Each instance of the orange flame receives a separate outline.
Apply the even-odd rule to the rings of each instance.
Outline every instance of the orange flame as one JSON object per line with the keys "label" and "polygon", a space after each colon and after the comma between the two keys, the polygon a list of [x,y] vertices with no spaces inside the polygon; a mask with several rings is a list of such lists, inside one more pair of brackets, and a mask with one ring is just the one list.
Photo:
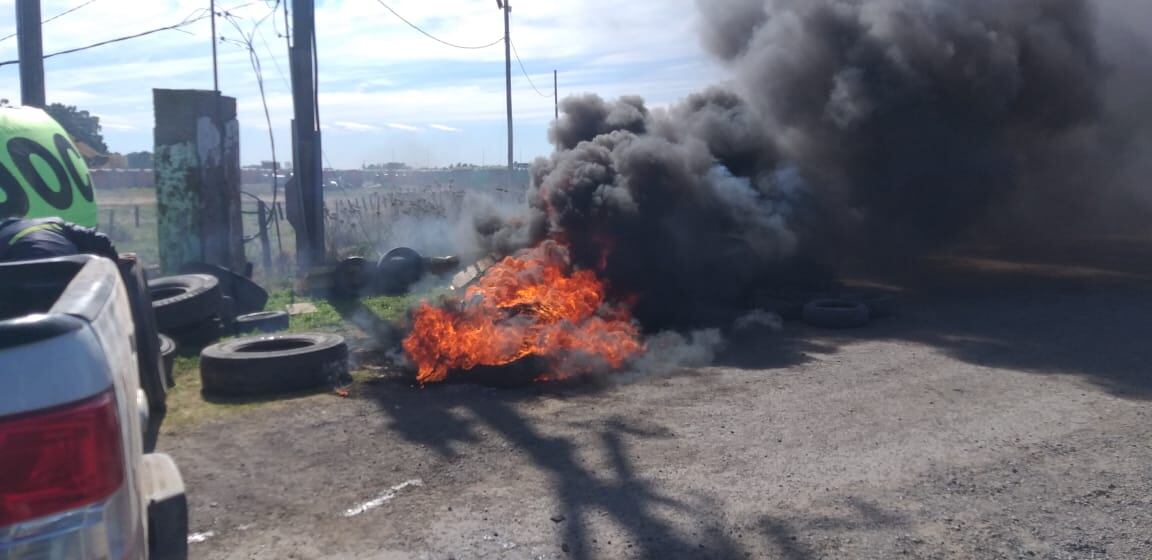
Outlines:
{"label": "orange flame", "polygon": [[476,367],[505,365],[532,355],[547,359],[551,371],[541,374],[540,379],[560,379],[607,367],[618,368],[643,349],[639,331],[627,308],[606,305],[605,284],[590,270],[570,270],[566,249],[554,242],[546,242],[535,248],[523,251],[491,267],[477,283],[467,289],[458,306],[434,306],[424,301],[414,312],[412,331],[403,343],[405,351],[418,367],[418,379],[420,383],[442,382],[451,370],[468,370]]}

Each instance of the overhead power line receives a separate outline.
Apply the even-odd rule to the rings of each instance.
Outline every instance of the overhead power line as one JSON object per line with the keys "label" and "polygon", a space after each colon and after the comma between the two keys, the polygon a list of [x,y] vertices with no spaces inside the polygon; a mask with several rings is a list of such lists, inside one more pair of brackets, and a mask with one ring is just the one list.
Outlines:
{"label": "overhead power line", "polygon": [[[254,43],[254,39],[259,33],[261,25],[271,17],[274,24],[274,16],[279,8],[280,0],[276,0],[268,13],[253,24],[251,31],[245,33],[238,22],[236,16],[228,12],[223,13],[225,20],[232,24],[244,41],[239,41],[220,37],[220,41],[226,41],[240,45],[247,50],[260,95],[268,132],[272,162],[272,180],[273,184],[272,207],[276,208],[279,188],[279,167],[273,125],[267,99],[261,60]],[[282,239],[278,220],[274,220],[279,253],[283,253]],[[260,225],[262,231],[266,230],[268,223]]]}
{"label": "overhead power line", "polygon": [[439,38],[424,30],[401,15],[388,5],[382,0],[377,0],[377,2],[406,24],[422,34],[438,42],[448,46],[460,49],[476,50],[488,48],[500,43],[504,40],[503,37],[499,38],[492,42],[484,45],[470,46],[456,44]]}
{"label": "overhead power line", "polygon": [[517,51],[513,42],[510,42],[514,54],[525,77],[532,88],[540,97],[549,98],[554,96],[551,94],[543,94],[535,85],[526,70],[523,62],[519,56]]}
{"label": "overhead power line", "polygon": [[[64,11],[42,21],[41,24],[46,24],[54,20],[67,15],[95,2],[97,0],[88,0],[88,1]],[[14,32],[0,38],[0,41],[4,41],[17,36],[18,32]]]}
{"label": "overhead power line", "polygon": [[[176,24],[157,28],[142,32],[130,35],[107,40],[80,47],[54,52],[43,56],[44,59],[52,58],[57,56],[79,52],[106,45],[138,38],[165,31],[174,30],[178,30],[208,18],[212,14],[209,12],[193,17],[189,17]],[[6,66],[19,63],[18,59],[0,62],[0,67]],[[234,10],[242,8],[258,2],[251,2],[229,9]],[[200,9],[193,13],[207,12],[207,10]]]}

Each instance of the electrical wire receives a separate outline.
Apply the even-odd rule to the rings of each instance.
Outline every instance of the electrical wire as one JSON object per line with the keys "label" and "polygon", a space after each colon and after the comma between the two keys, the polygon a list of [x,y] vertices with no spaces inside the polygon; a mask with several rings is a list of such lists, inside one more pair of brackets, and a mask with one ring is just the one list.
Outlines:
{"label": "electrical wire", "polygon": [[[230,13],[224,11],[224,19],[229,22],[244,39],[244,41],[227,40],[245,47],[248,52],[251,65],[256,79],[268,130],[272,163],[272,179],[273,193],[271,206],[274,213],[277,204],[279,173],[275,139],[273,125],[267,100],[261,61],[253,41],[261,25],[277,12],[280,0],[276,1],[267,15],[256,21],[251,31],[246,34],[237,21],[237,17]],[[279,253],[283,254],[283,247],[278,216],[272,220],[276,228],[277,244]],[[265,230],[268,224],[264,223],[260,225],[261,230]],[[227,39],[221,37],[222,42]]]}
{"label": "electrical wire", "polygon": [[291,28],[289,22],[289,11],[288,2],[284,2],[282,6],[283,6],[283,12],[285,29],[284,34],[286,49],[290,51],[291,47]]}
{"label": "electrical wire", "polygon": [[[178,23],[172,25],[161,27],[130,35],[102,41],[81,47],[73,48],[44,55],[42,58],[47,59],[62,55],[75,53],[106,45],[142,37],[164,31],[174,30],[183,31],[180,29],[208,18],[212,15],[208,13],[195,16],[190,16]],[[14,59],[0,62],[0,67],[11,65],[19,63],[19,59]],[[232,8],[232,10],[239,9],[258,2],[255,1]],[[200,9],[192,13],[204,12],[208,10]]]}
{"label": "electrical wire", "polygon": [[[131,35],[94,43],[86,46],[60,51],[44,55],[42,59],[47,59],[66,54],[70,54],[87,50],[94,48],[141,37],[164,31],[172,30],[176,30],[206,18],[208,16],[204,16],[193,20],[155,29]],[[19,63],[19,59],[0,62],[0,67]]]}
{"label": "electrical wire", "polygon": [[401,15],[388,5],[382,0],[377,0],[377,2],[409,26],[426,36],[438,42],[448,46],[460,49],[474,50],[485,49],[500,43],[504,40],[502,37],[490,43],[484,45],[470,46],[461,45],[449,42],[439,38],[424,30]]}
{"label": "electrical wire", "polygon": [[[95,2],[97,0],[89,0],[83,3],[42,21],[41,20],[41,25],[46,24],[54,20],[67,15]],[[19,32],[15,32],[0,38],[0,41],[4,41],[17,36]]]}
{"label": "electrical wire", "polygon": [[510,42],[514,54],[525,77],[532,88],[539,96],[546,98],[552,98],[554,94],[543,94],[535,85],[526,70],[524,64],[519,56],[519,55],[513,42]]}
{"label": "electrical wire", "polygon": [[[259,39],[270,59],[271,59],[278,74],[281,78],[286,88],[290,91],[291,87],[290,82],[279,64],[274,52],[265,38],[262,30],[257,30],[256,35]],[[275,27],[276,20],[272,18],[273,26]]]}

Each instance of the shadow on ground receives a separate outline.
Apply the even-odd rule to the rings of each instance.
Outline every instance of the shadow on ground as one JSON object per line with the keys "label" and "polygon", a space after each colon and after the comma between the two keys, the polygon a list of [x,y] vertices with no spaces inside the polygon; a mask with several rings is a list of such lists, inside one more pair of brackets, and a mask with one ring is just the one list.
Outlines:
{"label": "shadow on ground", "polygon": [[782,332],[762,340],[734,344],[720,360],[720,365],[754,369],[780,368],[805,362],[807,353],[832,353],[842,345],[864,340],[897,339],[923,343],[970,364],[1042,374],[1078,375],[1119,397],[1152,400],[1152,347],[1145,338],[1152,329],[1152,243],[1129,240],[1098,240],[1052,245],[1009,248],[974,248],[922,259],[906,271],[861,272],[855,281],[887,286],[900,291],[900,315],[875,321],[867,328],[850,331],[826,331],[788,322]]}
{"label": "shadow on ground", "polygon": [[842,535],[858,531],[894,530],[899,529],[909,530],[912,525],[905,516],[886,511],[873,503],[859,498],[848,498],[845,505],[847,512],[833,516],[806,516],[798,514],[783,516],[760,516],[757,528],[766,541],[767,549],[775,551],[775,557],[785,560],[809,560],[823,557],[805,542],[811,539],[811,533]]}
{"label": "shadow on ground", "polygon": [[[1152,325],[1152,245],[1129,244],[1108,259],[1106,250],[980,254],[959,254],[923,260],[912,272],[863,275],[864,280],[901,289],[902,313],[857,331],[823,331],[788,322],[780,333],[735,341],[718,361],[723,366],[752,369],[778,369],[805,363],[813,353],[830,354],[844,345],[867,340],[907,340],[935,348],[968,363],[1040,374],[1080,375],[1116,395],[1137,399],[1152,399],[1152,377],[1148,373],[1152,349],[1145,339]],[[715,513],[708,496],[669,496],[657,482],[640,476],[630,460],[630,441],[672,437],[663,431],[612,418],[588,427],[583,440],[546,434],[517,410],[521,402],[547,396],[569,397],[604,390],[603,386],[572,384],[543,385],[502,391],[472,387],[413,388],[410,379],[384,378],[369,393],[389,421],[389,427],[410,442],[426,446],[447,460],[457,458],[457,449],[480,442],[480,430],[496,433],[550,478],[550,488],[562,509],[563,539],[570,558],[590,558],[597,555],[589,521],[602,513],[626,533],[635,551],[628,555],[647,558],[683,556],[725,558],[744,557],[747,553]],[[756,529],[780,558],[805,559],[816,556],[798,536],[811,531],[839,532],[879,528],[897,529],[910,525],[907,520],[867,502],[850,500],[845,509],[830,517],[762,516]],[[597,442],[606,461],[593,466],[583,459],[589,441]],[[381,326],[354,306],[341,311],[375,329]],[[696,532],[688,537],[687,525]]]}
{"label": "shadow on ground", "polygon": [[[699,552],[692,557],[732,558],[745,556],[738,545],[718,523],[708,499],[700,496],[674,497],[659,491],[659,485],[638,475],[631,462],[630,440],[672,438],[672,434],[659,427],[639,426],[614,417],[587,427],[586,435],[593,432],[607,462],[593,466],[583,459],[588,452],[587,439],[579,443],[571,438],[545,435],[516,409],[520,402],[547,396],[563,398],[600,391],[603,387],[585,383],[503,390],[445,385],[414,390],[407,380],[388,379],[374,392],[381,411],[389,417],[389,428],[411,442],[427,446],[446,459],[456,458],[458,444],[477,444],[480,430],[494,433],[528,456],[535,467],[550,478],[550,485],[561,508],[554,520],[563,524],[562,542],[570,558],[596,558],[595,539],[589,529],[589,521],[604,513],[628,535],[629,557],[673,557],[689,550]],[[703,535],[689,536],[670,520],[670,515],[682,520]]]}

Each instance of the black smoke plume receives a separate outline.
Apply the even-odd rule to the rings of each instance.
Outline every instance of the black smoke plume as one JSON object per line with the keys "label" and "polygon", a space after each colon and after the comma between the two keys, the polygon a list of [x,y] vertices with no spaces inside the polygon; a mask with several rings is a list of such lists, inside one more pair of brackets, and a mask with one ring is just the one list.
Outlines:
{"label": "black smoke plume", "polygon": [[704,46],[734,72],[731,86],[706,90],[666,109],[650,109],[636,96],[608,102],[592,94],[568,98],[550,136],[560,150],[533,165],[530,216],[513,223],[488,221],[482,229],[493,248],[512,250],[511,239],[536,241],[547,234],[569,242],[576,265],[597,268],[621,295],[639,296],[637,315],[646,323],[698,322],[773,283],[818,283],[845,255],[907,255],[949,242],[989,222],[1020,224],[1022,216],[1073,216],[1117,178],[1139,137],[1130,118],[1116,114],[1109,87],[1119,79],[1102,54],[1097,14],[1088,0],[699,0]]}

